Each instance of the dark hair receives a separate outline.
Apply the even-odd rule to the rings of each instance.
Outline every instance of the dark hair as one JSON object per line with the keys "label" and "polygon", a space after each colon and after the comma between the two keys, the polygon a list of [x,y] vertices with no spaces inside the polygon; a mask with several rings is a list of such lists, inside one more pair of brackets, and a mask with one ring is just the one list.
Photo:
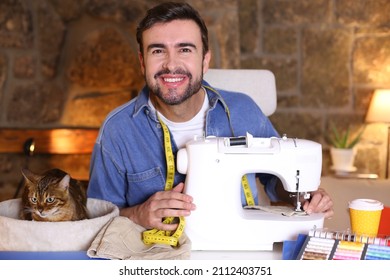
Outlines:
{"label": "dark hair", "polygon": [[198,12],[192,7],[188,3],[183,3],[167,2],[156,6],[148,10],[146,16],[142,19],[137,28],[136,33],[136,38],[139,45],[139,49],[142,54],[143,52],[143,48],[142,35],[144,31],[150,28],[154,25],[158,23],[166,23],[170,22],[174,20],[193,20],[200,28],[203,46],[203,54],[204,56],[209,49],[208,40],[208,31],[206,26],[203,20]]}

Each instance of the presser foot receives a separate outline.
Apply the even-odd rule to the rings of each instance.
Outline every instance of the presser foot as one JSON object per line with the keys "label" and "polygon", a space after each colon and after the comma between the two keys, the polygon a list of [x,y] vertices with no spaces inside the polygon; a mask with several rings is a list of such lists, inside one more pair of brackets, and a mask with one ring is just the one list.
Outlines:
{"label": "presser foot", "polygon": [[303,200],[309,200],[310,198],[310,194],[305,192],[303,193],[297,192],[297,194],[290,194],[290,197],[295,197],[296,199],[296,205],[294,211],[298,213],[305,212],[307,215],[306,211],[303,210],[302,206],[301,197],[303,197]]}

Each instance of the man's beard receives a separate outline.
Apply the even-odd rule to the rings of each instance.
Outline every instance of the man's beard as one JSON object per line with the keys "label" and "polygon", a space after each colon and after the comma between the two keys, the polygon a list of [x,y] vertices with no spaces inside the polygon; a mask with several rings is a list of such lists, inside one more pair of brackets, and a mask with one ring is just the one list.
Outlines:
{"label": "man's beard", "polygon": [[177,69],[172,73],[168,70],[163,70],[154,75],[155,81],[161,74],[180,74],[185,75],[189,78],[189,83],[187,87],[184,91],[184,95],[177,95],[177,88],[173,88],[169,89],[168,95],[164,96],[157,82],[154,86],[146,79],[147,84],[152,93],[156,95],[160,100],[169,105],[177,105],[181,104],[199,91],[201,87],[203,78],[203,73],[201,73],[201,77],[197,80],[193,80],[192,74],[181,69]]}

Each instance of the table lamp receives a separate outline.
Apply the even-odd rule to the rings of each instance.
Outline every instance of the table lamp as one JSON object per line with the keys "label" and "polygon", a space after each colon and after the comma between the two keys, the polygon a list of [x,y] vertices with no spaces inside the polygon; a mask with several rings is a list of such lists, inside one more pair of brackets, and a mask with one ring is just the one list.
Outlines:
{"label": "table lamp", "polygon": [[386,174],[386,178],[389,178],[389,162],[390,156],[389,158],[390,132],[390,89],[377,89],[374,93],[370,103],[368,111],[366,117],[366,122],[379,122],[388,124],[387,147],[386,170],[385,169]]}

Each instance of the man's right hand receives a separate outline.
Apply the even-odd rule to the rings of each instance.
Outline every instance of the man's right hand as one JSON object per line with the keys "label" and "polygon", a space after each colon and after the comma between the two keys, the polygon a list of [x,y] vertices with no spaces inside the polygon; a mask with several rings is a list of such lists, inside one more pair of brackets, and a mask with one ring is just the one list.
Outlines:
{"label": "man's right hand", "polygon": [[161,191],[156,193],[143,203],[132,207],[124,208],[120,210],[120,215],[128,217],[131,220],[147,229],[155,228],[161,230],[173,231],[177,228],[178,224],[163,224],[163,218],[168,217],[172,217],[189,216],[196,207],[191,196],[182,193],[184,187],[184,183],[180,183],[169,191]]}

